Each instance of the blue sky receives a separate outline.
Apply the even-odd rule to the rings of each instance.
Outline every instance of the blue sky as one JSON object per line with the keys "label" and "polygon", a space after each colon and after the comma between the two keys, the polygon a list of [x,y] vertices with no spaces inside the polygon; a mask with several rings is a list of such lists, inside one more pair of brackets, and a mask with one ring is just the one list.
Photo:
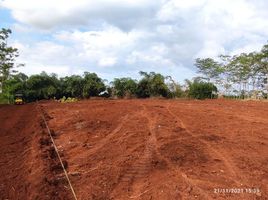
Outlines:
{"label": "blue sky", "polygon": [[79,0],[67,2],[62,0],[35,1],[31,0],[0,0],[0,19],[1,27],[12,28],[13,34],[8,43],[20,49],[20,56],[17,62],[26,63],[25,67],[18,69],[28,75],[45,71],[49,73],[55,72],[60,76],[74,74],[81,74],[85,71],[95,72],[105,79],[111,80],[115,77],[121,77],[125,76],[138,78],[138,71],[153,71],[169,75],[181,82],[186,78],[196,77],[194,61],[197,57],[216,57],[221,54],[227,54],[231,55],[259,50],[267,41],[268,35],[268,2],[264,0],[186,0],[126,0],[122,1],[116,0]]}

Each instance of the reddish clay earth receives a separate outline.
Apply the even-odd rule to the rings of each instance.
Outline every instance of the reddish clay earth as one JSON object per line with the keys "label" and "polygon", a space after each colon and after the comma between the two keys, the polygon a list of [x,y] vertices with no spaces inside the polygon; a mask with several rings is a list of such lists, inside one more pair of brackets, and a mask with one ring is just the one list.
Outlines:
{"label": "reddish clay earth", "polygon": [[75,103],[63,104],[55,102],[41,102],[39,107],[35,104],[29,104],[21,106],[0,106],[0,199],[42,199],[74,199],[50,140],[44,123],[41,117],[41,112],[44,114],[65,166],[76,194],[79,200],[96,199],[102,200],[111,199],[119,200],[136,199],[149,200],[154,199],[158,200],[183,199],[268,199],[268,103],[249,101],[245,102],[239,101],[215,100],[198,101],[166,100],[89,100]]}

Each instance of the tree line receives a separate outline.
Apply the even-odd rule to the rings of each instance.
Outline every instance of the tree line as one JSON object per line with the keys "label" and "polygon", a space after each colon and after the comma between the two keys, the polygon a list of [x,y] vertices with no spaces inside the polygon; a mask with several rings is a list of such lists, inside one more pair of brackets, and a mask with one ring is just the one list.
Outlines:
{"label": "tree line", "polygon": [[142,78],[138,81],[131,78],[116,78],[108,84],[107,81],[102,79],[95,73],[85,72],[82,76],[78,75],[75,75],[58,78],[57,74],[47,74],[46,72],[28,77],[28,76],[22,73],[15,74],[9,77],[5,82],[2,95],[11,103],[14,98],[15,94],[19,93],[23,95],[26,101],[30,102],[33,101],[45,99],[59,99],[63,97],[69,98],[68,97],[83,99],[94,97],[106,97],[129,98],[144,98],[157,97],[170,98],[191,97],[200,99],[209,98],[214,98],[213,93],[217,91],[217,89],[213,84],[204,82],[197,81],[189,82],[186,90],[183,90],[181,85],[175,82],[170,76],[166,77],[158,73],[152,72],[149,73],[140,71],[140,74]]}
{"label": "tree line", "polygon": [[268,43],[262,47],[263,48],[259,51],[248,53],[242,53],[238,55],[220,55],[217,59],[209,58],[202,58],[204,59],[197,58],[195,61],[195,65],[198,69],[198,72],[203,75],[201,78],[205,79],[209,82],[213,83],[221,89],[226,96],[238,96],[242,98],[250,97],[251,98],[267,98],[268,88],[267,82],[268,76]]}

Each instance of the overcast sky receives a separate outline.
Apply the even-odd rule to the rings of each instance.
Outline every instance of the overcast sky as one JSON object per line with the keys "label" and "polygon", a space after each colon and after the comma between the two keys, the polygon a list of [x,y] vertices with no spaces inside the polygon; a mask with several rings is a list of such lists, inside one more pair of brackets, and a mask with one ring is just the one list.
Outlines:
{"label": "overcast sky", "polygon": [[27,65],[19,70],[29,75],[43,71],[50,73],[54,72],[62,76],[73,74],[81,74],[85,71],[95,72],[102,77],[111,81],[113,77],[120,77],[125,76],[137,78],[139,71],[153,71],[172,76],[179,81],[195,76],[194,60],[198,57],[216,57],[221,54],[235,54],[258,50],[268,41],[268,1],[264,0],[127,0],[75,0],[71,1],[61,0],[0,0],[0,27],[11,28],[13,33],[9,43],[19,48],[20,54],[19,61]]}

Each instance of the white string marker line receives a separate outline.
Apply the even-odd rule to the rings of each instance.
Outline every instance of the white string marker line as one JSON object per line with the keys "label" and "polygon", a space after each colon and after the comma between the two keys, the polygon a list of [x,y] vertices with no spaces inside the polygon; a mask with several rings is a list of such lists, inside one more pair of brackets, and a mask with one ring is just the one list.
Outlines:
{"label": "white string marker line", "polygon": [[[65,168],[59,153],[58,150],[58,149],[51,134],[50,130],[44,116],[43,112],[42,112],[40,108],[40,112],[43,120],[45,124],[51,140],[53,144],[54,148],[56,152],[61,165],[65,175],[68,182],[73,195],[75,200],[78,200],[75,192],[70,180],[67,172]],[[37,104],[39,107],[38,103]]]}

